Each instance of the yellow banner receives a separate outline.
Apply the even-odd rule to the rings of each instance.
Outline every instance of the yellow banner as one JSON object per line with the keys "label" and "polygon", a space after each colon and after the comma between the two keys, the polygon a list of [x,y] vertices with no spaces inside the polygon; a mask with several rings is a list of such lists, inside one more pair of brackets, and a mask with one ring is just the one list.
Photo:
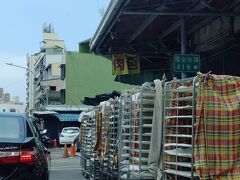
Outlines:
{"label": "yellow banner", "polygon": [[130,54],[125,54],[125,53],[123,54],[112,54],[112,74],[117,75],[133,74],[137,74],[140,73],[140,63],[139,56]]}

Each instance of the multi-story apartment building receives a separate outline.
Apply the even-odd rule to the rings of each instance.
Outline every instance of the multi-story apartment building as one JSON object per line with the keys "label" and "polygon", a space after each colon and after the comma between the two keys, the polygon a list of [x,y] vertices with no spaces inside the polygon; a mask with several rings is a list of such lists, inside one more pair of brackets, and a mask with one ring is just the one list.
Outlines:
{"label": "multi-story apartment building", "polygon": [[25,106],[23,102],[20,102],[20,100],[19,96],[13,96],[11,100],[11,96],[10,93],[4,93],[4,89],[2,88],[0,88],[0,112],[11,112],[24,113],[25,111]]}
{"label": "multi-story apartment building", "polygon": [[32,113],[34,109],[34,93],[35,95],[34,90],[35,82],[34,80],[35,78],[34,65],[36,61],[37,57],[37,55],[27,55],[27,65],[28,69],[27,72],[27,76],[26,83],[27,81],[26,92],[27,93],[26,100],[26,111],[30,113],[28,114],[32,114]]}
{"label": "multi-story apartment building", "polygon": [[[41,43],[40,52],[33,55],[28,56],[28,81],[27,85],[28,89],[27,100],[27,111],[31,114],[32,110],[38,111],[43,109],[48,110],[53,110],[61,107],[67,111],[71,107],[77,108],[79,112],[81,108],[85,108],[87,107],[81,102],[84,101],[84,97],[93,97],[100,94],[109,93],[115,90],[120,91],[128,88],[131,86],[114,81],[115,77],[111,71],[111,61],[99,56],[90,53],[89,48],[89,40],[86,41],[79,44],[79,52],[65,51],[64,41],[59,39],[50,26],[44,27],[43,36],[43,40]],[[31,102],[35,102],[32,105]]]}
{"label": "multi-story apartment building", "polygon": [[27,65],[29,70],[28,74],[27,85],[27,111],[31,114],[32,110],[41,110],[42,106],[49,105],[58,105],[62,104],[61,91],[64,87],[64,82],[61,78],[61,70],[60,66],[63,58],[64,53],[64,49],[65,49],[63,40],[59,40],[57,34],[53,30],[50,25],[43,27],[43,40],[40,45],[40,51],[33,55],[27,56]]}
{"label": "multi-story apartment building", "polygon": [[4,97],[3,96],[3,88],[0,88],[0,98]]}
{"label": "multi-story apartment building", "polygon": [[19,96],[13,96],[12,98],[12,102],[15,104],[19,104],[20,103]]}
{"label": "multi-story apartment building", "polygon": [[3,96],[3,103],[7,103],[10,102],[10,93],[4,93]]}
{"label": "multi-story apartment building", "polygon": [[11,94],[9,93],[4,93],[4,88],[0,88],[0,105],[1,107],[3,103],[4,105],[7,104],[23,105],[23,102],[20,102],[20,97],[18,96],[12,96],[12,97],[11,99]]}
{"label": "multi-story apartment building", "polygon": [[3,88],[0,88],[0,103],[4,102],[3,101]]}

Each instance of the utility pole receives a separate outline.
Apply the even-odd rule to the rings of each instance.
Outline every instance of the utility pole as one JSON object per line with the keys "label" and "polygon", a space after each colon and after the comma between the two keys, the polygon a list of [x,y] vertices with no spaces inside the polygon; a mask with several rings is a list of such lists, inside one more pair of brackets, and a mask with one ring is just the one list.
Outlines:
{"label": "utility pole", "polygon": [[[181,17],[181,52],[182,54],[186,54],[187,52],[187,32],[186,25],[186,21],[185,17]],[[187,78],[187,73],[183,72],[181,74],[181,78],[183,79]]]}
{"label": "utility pole", "polygon": [[[35,109],[35,73],[30,69],[26,67],[18,65],[11,63],[5,63],[6,65],[13,66],[15,67],[24,69],[31,73],[33,76],[33,82],[34,80],[33,86],[33,90],[32,88],[33,94],[32,92],[33,95],[33,99],[32,97],[33,101],[33,110],[32,111],[36,110]],[[29,108],[29,116],[32,116],[33,112],[31,113]]]}

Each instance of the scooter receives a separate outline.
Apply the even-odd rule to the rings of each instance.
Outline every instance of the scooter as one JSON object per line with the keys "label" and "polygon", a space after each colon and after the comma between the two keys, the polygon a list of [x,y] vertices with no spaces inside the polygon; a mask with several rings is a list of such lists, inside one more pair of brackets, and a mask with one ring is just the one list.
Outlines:
{"label": "scooter", "polygon": [[41,138],[42,142],[46,148],[49,148],[51,143],[51,139],[49,138],[47,134],[47,130],[45,129],[41,131],[40,130]]}

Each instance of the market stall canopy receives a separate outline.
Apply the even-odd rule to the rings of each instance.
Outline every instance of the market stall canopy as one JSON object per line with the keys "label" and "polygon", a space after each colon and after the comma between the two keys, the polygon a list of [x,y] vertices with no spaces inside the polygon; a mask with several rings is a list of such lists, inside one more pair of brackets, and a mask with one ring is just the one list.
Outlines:
{"label": "market stall canopy", "polygon": [[204,53],[214,52],[234,46],[237,44],[233,36],[239,34],[240,27],[238,22],[240,13],[238,6],[240,2],[239,0],[155,0],[112,0],[95,34],[90,43],[91,51],[109,58],[110,60],[112,53],[126,53],[137,54],[140,56],[141,66],[142,69],[158,69],[162,72],[168,72],[171,68],[171,61],[173,53],[181,53],[181,27],[184,22],[187,32],[187,51],[204,55]]}
{"label": "market stall canopy", "polygon": [[57,112],[53,111],[34,111],[33,114],[36,115],[50,115],[57,114]]}
{"label": "market stall canopy", "polygon": [[83,101],[82,102],[83,104],[88,105],[94,106],[99,105],[100,102],[108,100],[111,98],[119,97],[120,96],[120,92],[114,91],[112,93],[108,93],[97,95],[94,97],[85,97]]}
{"label": "market stall canopy", "polygon": [[60,112],[64,111],[65,112],[78,112],[85,111],[89,108],[88,106],[74,105],[48,105],[44,108],[48,111],[53,111]]}

